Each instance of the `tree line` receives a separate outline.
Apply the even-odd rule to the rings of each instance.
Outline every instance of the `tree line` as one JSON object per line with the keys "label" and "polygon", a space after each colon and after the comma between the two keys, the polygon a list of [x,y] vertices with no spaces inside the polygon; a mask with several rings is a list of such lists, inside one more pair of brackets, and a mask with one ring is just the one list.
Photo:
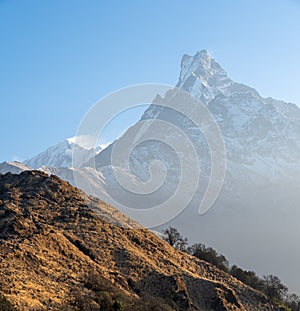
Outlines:
{"label": "tree line", "polygon": [[245,284],[264,293],[271,301],[280,305],[289,311],[300,311],[300,297],[295,294],[289,294],[288,289],[281,281],[280,278],[274,275],[264,275],[263,277],[259,277],[254,271],[250,271],[244,270],[235,265],[231,266],[225,256],[219,253],[211,247],[207,247],[201,243],[196,243],[190,246],[188,244],[188,239],[182,236],[176,228],[170,227],[163,231],[163,239],[176,249],[186,252],[193,256],[205,261],[230,274]]}

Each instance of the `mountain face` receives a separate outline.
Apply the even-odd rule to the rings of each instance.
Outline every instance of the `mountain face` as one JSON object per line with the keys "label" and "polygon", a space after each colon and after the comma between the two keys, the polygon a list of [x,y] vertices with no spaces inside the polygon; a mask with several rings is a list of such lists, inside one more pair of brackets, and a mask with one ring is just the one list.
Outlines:
{"label": "mountain face", "polygon": [[[243,202],[250,189],[268,187],[272,184],[281,185],[284,189],[279,192],[284,192],[287,185],[299,180],[300,164],[300,109],[295,105],[286,103],[270,98],[262,98],[255,89],[233,81],[227,76],[225,70],[204,50],[192,56],[184,55],[181,64],[181,70],[177,88],[190,94],[206,106],[220,130],[225,145],[227,170],[223,189],[226,193],[226,201],[238,200]],[[195,194],[201,197],[212,172],[211,153],[210,147],[201,127],[197,127],[189,118],[169,108],[165,103],[175,96],[176,90],[167,94],[164,98],[160,98],[145,111],[140,121],[164,121],[174,125],[182,131],[190,138],[200,160],[200,173],[203,183]],[[131,173],[144,181],[149,179],[149,164],[154,160],[161,160],[166,166],[170,173],[166,179],[164,189],[156,192],[155,203],[159,197],[168,196],[176,187],[180,174],[180,165],[177,155],[163,142],[157,142],[153,141],[137,145],[132,152],[128,164],[131,170],[127,175]],[[93,162],[97,170],[103,172],[107,182],[113,190],[108,195],[126,204],[138,202],[138,196],[131,195],[129,203],[121,199],[129,195],[118,183],[107,167],[112,166],[111,160],[113,144],[86,164],[91,167]],[[154,127],[149,130],[146,125],[140,127],[138,122],[117,141],[125,144],[127,139],[129,145],[134,138],[128,134],[136,129],[136,137],[142,133],[157,135],[158,129]],[[200,116],[199,108],[196,102],[190,115]],[[166,133],[165,137],[174,141],[178,140],[176,134]],[[183,154],[187,162],[192,162],[191,154]],[[151,200],[144,201],[145,204],[151,204]]]}
{"label": "mountain face", "polygon": [[[192,56],[184,55],[182,59],[180,76],[176,87],[189,93],[207,106],[221,130],[226,149],[226,159],[230,165],[236,165],[253,172],[260,178],[269,181],[280,181],[282,177],[291,181],[297,174],[294,170],[300,170],[300,109],[295,105],[286,103],[270,98],[262,98],[256,90],[245,85],[232,81],[221,66],[204,50]],[[208,147],[201,131],[185,118],[156,105],[151,105],[140,120],[158,119],[167,121],[176,125],[186,132],[193,140],[195,147],[203,153]],[[96,158],[96,169],[110,164],[110,147]],[[143,157],[139,155],[139,151],[134,150],[133,170],[137,163],[150,161],[144,154],[144,148],[140,147]],[[140,169],[134,172],[139,175],[143,174]],[[204,167],[206,171],[210,163],[205,163]],[[164,105],[164,99],[159,103]],[[159,152],[155,155],[160,157]]]}
{"label": "mountain face", "polygon": [[[83,147],[76,143],[76,139],[75,138],[70,138],[55,145],[50,147],[36,156],[30,159],[23,162],[26,165],[34,169],[38,169],[44,166],[49,167],[63,168],[64,167],[80,167],[83,163],[87,162],[90,158],[96,155],[100,150],[91,149],[87,149]],[[73,163],[72,153],[74,152],[78,155],[77,160],[78,163]]]}
{"label": "mountain face", "polygon": [[281,310],[269,302],[263,294],[250,288],[234,278],[211,265],[187,254],[174,249],[155,235],[102,201],[86,195],[66,182],[38,171],[27,171],[18,175],[10,174],[0,175],[0,267],[1,293],[22,310],[73,310],[71,306],[84,306],[85,310],[98,310],[111,305],[113,311],[122,305],[125,310]]}

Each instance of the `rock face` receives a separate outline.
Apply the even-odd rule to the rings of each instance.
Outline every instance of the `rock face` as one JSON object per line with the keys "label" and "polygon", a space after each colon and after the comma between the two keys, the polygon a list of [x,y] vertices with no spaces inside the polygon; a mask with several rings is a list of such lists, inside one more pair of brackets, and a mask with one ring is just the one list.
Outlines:
{"label": "rock face", "polygon": [[[73,293],[89,296],[94,287],[105,286],[106,296],[114,291],[125,306],[125,310],[164,310],[277,310],[268,301],[265,296],[211,265],[174,249],[156,236],[110,206],[97,199],[86,195],[66,182],[38,171],[27,171],[18,175],[10,174],[0,175],[0,272],[1,292],[16,305],[26,310],[37,308],[52,310],[61,310],[60,305]],[[102,302],[94,297],[93,303],[88,306],[89,310],[98,310]],[[91,282],[91,278],[85,278],[89,271],[98,276],[98,281]],[[157,309],[150,306],[156,304]]]}

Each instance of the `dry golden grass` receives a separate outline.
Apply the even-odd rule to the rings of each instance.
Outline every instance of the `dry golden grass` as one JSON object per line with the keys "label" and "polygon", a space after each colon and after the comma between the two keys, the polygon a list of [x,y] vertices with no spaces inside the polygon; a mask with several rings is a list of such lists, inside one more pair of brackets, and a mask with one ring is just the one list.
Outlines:
{"label": "dry golden grass", "polygon": [[[211,265],[182,252],[175,250],[151,232],[141,227],[110,206],[97,199],[89,197],[67,183],[54,176],[49,176],[40,172],[30,171],[17,175],[0,175],[0,278],[2,293],[19,308],[26,310],[37,308],[45,309],[48,303],[48,311],[54,309],[50,305],[63,303],[71,290],[82,289],[84,275],[90,271],[94,271],[130,299],[139,300],[146,296],[155,300],[157,296],[163,301],[171,300],[182,310],[276,310],[268,301],[265,296]],[[93,206],[93,211],[87,206],[87,202]]]}

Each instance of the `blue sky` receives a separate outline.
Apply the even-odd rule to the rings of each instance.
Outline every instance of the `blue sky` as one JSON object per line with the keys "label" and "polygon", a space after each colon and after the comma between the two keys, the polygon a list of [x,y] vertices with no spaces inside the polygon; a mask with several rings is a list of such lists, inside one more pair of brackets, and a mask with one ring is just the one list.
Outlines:
{"label": "blue sky", "polygon": [[[102,1],[52,0],[36,1],[0,0],[0,67],[1,137],[0,160],[24,159],[32,156],[49,146],[75,134],[80,121],[93,103],[110,92],[129,85],[140,83],[159,83],[176,84],[179,73],[181,56],[185,53],[194,54],[197,50],[206,49],[219,62],[233,79],[255,87],[264,96],[269,96],[300,104],[300,61],[300,0],[257,0],[157,1]],[[107,140],[116,136],[130,123],[138,118],[138,112],[133,111],[107,131]]]}

